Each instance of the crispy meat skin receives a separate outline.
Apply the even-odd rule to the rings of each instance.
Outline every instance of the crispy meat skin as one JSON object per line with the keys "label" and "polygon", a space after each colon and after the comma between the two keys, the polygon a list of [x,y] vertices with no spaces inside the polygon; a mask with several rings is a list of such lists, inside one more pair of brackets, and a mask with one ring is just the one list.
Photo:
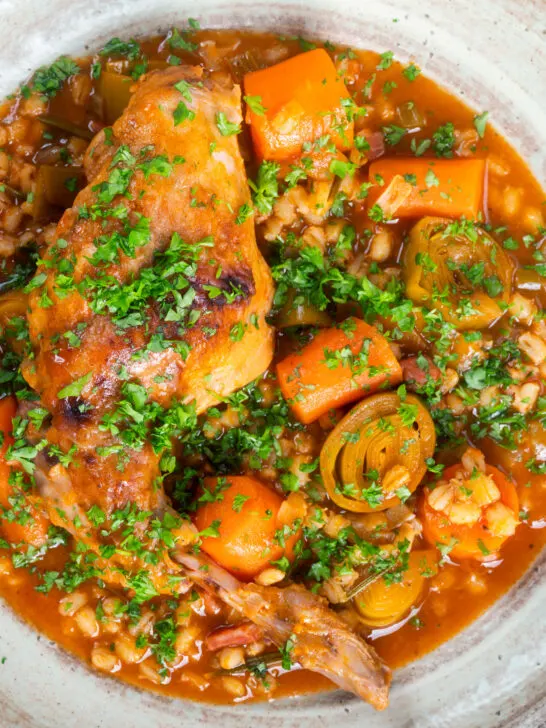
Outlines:
{"label": "crispy meat skin", "polygon": [[[251,200],[236,135],[222,136],[216,124],[216,115],[221,109],[230,121],[241,122],[240,88],[222,86],[202,76],[202,69],[185,67],[152,73],[137,86],[127,110],[113,125],[111,140],[101,131],[89,147],[85,164],[90,183],[61,218],[54,243],[44,257],[52,259],[58,239],[68,241],[60,257],[75,260],[74,282],[99,275],[96,267],[88,260],[96,251],[95,240],[106,232],[102,220],[80,217],[80,208],[97,203],[96,186],[110,178],[113,158],[122,144],[139,162],[152,157],[183,158],[166,178],[153,173],[146,181],[143,171],[137,169],[132,176],[127,196],[117,195],[110,207],[126,206],[133,225],[140,214],[150,220],[150,240],[131,258],[121,252],[119,263],[109,265],[104,272],[127,284],[153,263],[154,253],[165,250],[175,232],[187,243],[196,243],[210,236],[213,246],[202,248],[192,284],[196,295],[191,307],[201,313],[194,327],[180,334],[177,323],[164,322],[156,302],[150,301],[147,325],[119,331],[108,316],[95,314],[84,296],[77,291],[61,298],[55,290],[57,269],[48,268],[45,289],[53,304],[45,308],[39,304],[43,289],[36,290],[31,297],[28,321],[35,358],[24,363],[25,377],[54,417],[48,439],[67,450],[74,441],[78,446],[76,487],[78,501],[84,508],[96,503],[108,512],[132,502],[145,509],[153,508],[157,499],[151,485],[157,473],[157,459],[148,446],[132,456],[123,474],[116,469],[117,457],[98,457],[95,449],[112,445],[112,435],[98,429],[98,423],[119,401],[121,365],[125,366],[128,378],[146,387],[151,400],[167,407],[174,398],[195,402],[199,413],[261,374],[270,365],[273,349],[273,333],[264,320],[271,306],[273,289],[269,270],[257,247],[252,219],[236,225],[236,217],[240,207]],[[168,340],[183,338],[191,349],[186,361],[171,347],[136,357],[159,331]],[[60,389],[91,372],[92,376],[81,397],[58,399]],[[233,284],[242,292],[231,302],[221,295],[210,299],[204,286],[209,285],[231,292]],[[194,118],[175,125],[173,113],[181,101],[196,114]],[[63,334],[80,325],[81,346],[72,348]],[[182,80],[189,84],[192,100],[188,101],[173,85]],[[241,341],[233,341],[229,331],[239,322],[245,327]],[[121,224],[109,220],[107,233]],[[89,412],[81,413],[82,403],[90,405]]]}

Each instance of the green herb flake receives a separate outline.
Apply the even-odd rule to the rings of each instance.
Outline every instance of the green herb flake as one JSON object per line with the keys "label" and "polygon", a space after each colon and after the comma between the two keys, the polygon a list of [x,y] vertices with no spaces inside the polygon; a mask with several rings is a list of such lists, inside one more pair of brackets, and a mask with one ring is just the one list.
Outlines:
{"label": "green herb flake", "polygon": [[216,124],[222,136],[230,136],[238,134],[242,131],[239,124],[231,122],[227,119],[225,112],[217,112],[216,117]]}
{"label": "green herb flake", "polygon": [[401,127],[394,125],[390,125],[388,126],[383,126],[382,129],[383,135],[386,143],[391,146],[397,145],[407,133],[407,130]]}
{"label": "green herb flake", "polygon": [[393,51],[386,51],[380,55],[380,61],[376,68],[378,70],[387,70],[392,66],[394,55]]}
{"label": "green herb flake", "polygon": [[177,126],[185,121],[192,121],[195,117],[195,112],[189,108],[184,102],[179,102],[179,103],[173,113],[174,125]]}
{"label": "green herb flake", "polygon": [[102,56],[123,56],[130,60],[136,60],[142,52],[140,46],[136,40],[132,39],[128,41],[124,41],[117,37],[113,37],[98,54]]}
{"label": "green herb flake", "polygon": [[489,112],[485,111],[480,114],[476,115],[473,120],[474,126],[480,138],[483,139],[485,135],[486,128],[489,114]]}
{"label": "green herb flake", "polygon": [[264,115],[267,110],[262,104],[262,100],[260,96],[249,96],[247,95],[243,97],[248,106],[253,113],[260,116]]}
{"label": "green herb flake", "polygon": [[59,391],[57,395],[59,399],[63,399],[68,397],[79,396],[92,377],[94,373],[90,372],[89,373],[79,378],[70,384],[66,386]]}
{"label": "green herb flake", "polygon": [[412,63],[401,71],[403,75],[409,82],[413,82],[421,73],[420,69],[416,65]]}
{"label": "green herb flake", "polygon": [[32,83],[34,90],[50,98],[54,97],[63,86],[64,82],[72,76],[80,73],[80,67],[71,59],[66,56],[62,56],[48,67],[42,67],[35,73]]}

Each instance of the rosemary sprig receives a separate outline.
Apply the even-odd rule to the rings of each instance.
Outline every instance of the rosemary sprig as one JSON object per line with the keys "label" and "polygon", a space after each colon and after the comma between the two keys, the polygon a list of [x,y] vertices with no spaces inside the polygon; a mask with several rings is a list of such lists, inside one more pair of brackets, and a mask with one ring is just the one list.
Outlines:
{"label": "rosemary sprig", "polygon": [[369,573],[358,582],[349,590],[346,593],[345,598],[342,603],[344,603],[353,599],[362,591],[390,571],[392,567],[389,567],[374,573]]}
{"label": "rosemary sprig", "polygon": [[95,135],[93,132],[86,128],[78,126],[65,119],[54,116],[46,115],[40,115],[38,118],[42,123],[81,138],[88,139],[92,139]]}
{"label": "rosemary sprig", "polygon": [[280,652],[276,651],[256,656],[250,658],[240,665],[233,668],[224,669],[220,668],[216,673],[220,675],[232,675],[241,674],[245,672],[260,673],[265,671],[265,668],[282,664],[282,656]]}

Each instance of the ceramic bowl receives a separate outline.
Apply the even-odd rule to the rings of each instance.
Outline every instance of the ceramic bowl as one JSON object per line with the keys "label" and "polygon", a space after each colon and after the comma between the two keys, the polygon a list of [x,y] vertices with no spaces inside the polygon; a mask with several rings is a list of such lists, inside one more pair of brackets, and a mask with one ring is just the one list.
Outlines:
{"label": "ceramic bowl", "polygon": [[[0,728],[170,728],[215,726],[245,728],[259,724],[261,728],[330,727],[337,724],[375,728],[485,728],[546,726],[546,621],[544,617],[546,558],[539,558],[533,568],[512,590],[470,628],[428,656],[395,674],[390,708],[382,715],[340,691],[310,697],[258,704],[220,707],[164,699],[97,675],[19,621],[7,607],[0,604],[0,657],[8,658],[0,666]],[[0,0],[0,96],[9,93],[34,69],[63,53],[79,53],[102,43],[112,36],[153,33],[183,22],[188,16],[197,18],[203,27],[245,27],[315,37],[383,51],[392,49],[403,62],[414,57],[425,73],[441,82],[479,110],[488,109],[491,120],[527,160],[540,182],[546,183],[546,83],[545,0],[349,0],[199,1],[165,0]]]}

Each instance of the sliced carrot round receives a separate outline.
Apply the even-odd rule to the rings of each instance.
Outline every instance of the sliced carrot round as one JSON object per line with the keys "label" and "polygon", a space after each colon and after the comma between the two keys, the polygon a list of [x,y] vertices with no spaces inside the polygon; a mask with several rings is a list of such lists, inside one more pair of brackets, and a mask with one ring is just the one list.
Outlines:
{"label": "sliced carrot round", "polygon": [[271,563],[285,556],[290,560],[293,556],[293,548],[300,535],[297,523],[284,523],[278,514],[284,501],[276,492],[256,479],[245,476],[230,476],[226,478],[206,478],[204,485],[204,495],[209,494],[211,502],[206,502],[198,508],[194,516],[194,523],[203,535],[201,547],[213,560],[241,579],[250,580]]}

